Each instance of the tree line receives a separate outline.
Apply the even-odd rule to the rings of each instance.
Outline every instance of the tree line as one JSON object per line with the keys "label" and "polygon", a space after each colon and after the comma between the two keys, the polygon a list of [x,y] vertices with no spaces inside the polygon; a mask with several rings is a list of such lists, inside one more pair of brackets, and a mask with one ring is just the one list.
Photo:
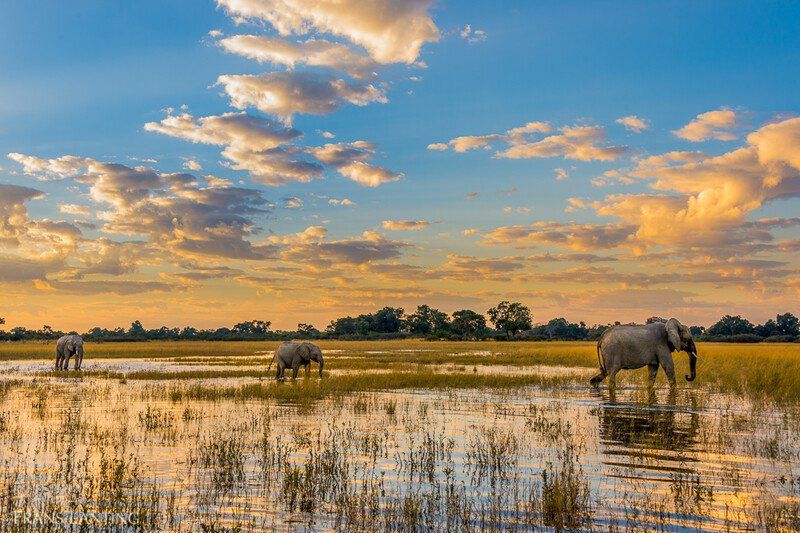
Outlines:
{"label": "tree line", "polygon": [[[269,320],[252,320],[238,323],[229,328],[201,329],[192,327],[147,329],[137,320],[127,329],[120,327],[113,329],[95,327],[81,334],[86,341],[107,342],[164,340],[218,340],[225,341],[315,339],[340,339],[344,340],[422,338],[434,340],[597,340],[606,329],[621,323],[587,325],[583,322],[573,323],[563,318],[555,318],[546,323],[534,324],[530,308],[518,302],[503,301],[487,311],[486,315],[465,308],[449,314],[426,305],[419,305],[414,313],[406,314],[402,307],[385,307],[373,313],[342,317],[334,320],[322,331],[310,324],[300,323],[294,331],[272,330]],[[701,326],[689,326],[692,333],[698,340],[726,342],[794,342],[800,335],[800,320],[788,312],[768,320],[763,324],[755,325],[741,316],[726,315],[708,329]],[[39,340],[54,340],[66,333],[45,325],[39,331],[16,326],[9,331],[0,329],[0,341]],[[653,315],[645,323],[667,320]],[[0,317],[0,326],[6,321]]]}

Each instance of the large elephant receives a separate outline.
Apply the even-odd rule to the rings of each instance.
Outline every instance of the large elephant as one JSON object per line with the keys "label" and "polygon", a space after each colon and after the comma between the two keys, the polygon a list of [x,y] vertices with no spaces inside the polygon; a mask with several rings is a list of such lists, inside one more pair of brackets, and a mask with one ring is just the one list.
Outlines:
{"label": "large elephant", "polygon": [[304,342],[283,342],[276,350],[272,361],[277,360],[277,370],[276,379],[284,379],[285,368],[292,368],[292,379],[296,379],[300,367],[305,365],[307,374],[310,370],[310,365],[311,361],[316,361],[319,365],[319,376],[322,377],[324,364],[322,352],[320,348],[312,343]]}
{"label": "large elephant", "polygon": [[56,362],[55,364],[56,370],[68,370],[69,360],[72,356],[75,356],[75,370],[80,370],[84,353],[84,346],[82,338],[79,335],[71,334],[62,337],[58,339],[56,347]]}
{"label": "large elephant", "polygon": [[684,377],[688,381],[694,381],[696,373],[697,350],[690,331],[674,317],[666,322],[656,322],[644,325],[625,325],[615,326],[606,331],[597,342],[597,352],[601,372],[589,381],[596,386],[608,375],[610,379],[610,386],[614,388],[617,371],[624,369],[637,369],[645,366],[649,367],[649,381],[651,385],[655,379],[659,366],[662,366],[671,386],[675,387],[675,372],[672,351],[684,351],[688,353],[690,365],[690,375]]}

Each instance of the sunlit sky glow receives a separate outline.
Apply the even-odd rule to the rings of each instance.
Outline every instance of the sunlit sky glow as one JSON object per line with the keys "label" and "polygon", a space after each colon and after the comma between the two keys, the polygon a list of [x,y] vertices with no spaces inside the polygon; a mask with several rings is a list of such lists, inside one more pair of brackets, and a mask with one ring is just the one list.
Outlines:
{"label": "sunlit sky glow", "polygon": [[333,317],[368,312],[387,305],[411,309],[423,302],[449,312],[466,307],[482,312],[503,298],[523,301],[539,322],[558,316],[590,322],[641,320],[655,314],[707,325],[724,313],[743,314],[756,321],[796,308],[800,292],[800,61],[799,7],[793,3],[733,2],[544,2],[300,0],[137,1],[128,3],[90,2],[16,2],[6,6],[0,26],[0,312],[12,326],[76,329],[130,324],[214,327],[251,319],[270,319],[278,329],[309,321],[322,329]]}

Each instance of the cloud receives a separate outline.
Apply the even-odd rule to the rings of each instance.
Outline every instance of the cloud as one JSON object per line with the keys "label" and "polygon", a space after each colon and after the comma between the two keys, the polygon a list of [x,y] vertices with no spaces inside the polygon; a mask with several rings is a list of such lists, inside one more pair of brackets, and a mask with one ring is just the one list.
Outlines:
{"label": "cloud", "polygon": [[487,36],[485,31],[479,29],[473,30],[471,25],[469,23],[463,27],[459,33],[461,38],[472,44],[486,40]]}
{"label": "cloud", "polygon": [[627,152],[627,148],[622,146],[605,146],[605,129],[598,126],[564,126],[559,129],[560,134],[547,135],[552,132],[552,127],[547,122],[530,122],[522,126],[509,130],[502,134],[492,134],[472,136],[460,136],[452,139],[447,143],[433,143],[427,147],[433,150],[443,150],[449,147],[458,153],[479,149],[491,150],[498,143],[507,144],[506,148],[495,152],[495,157],[517,159],[561,157],[568,159],[587,161],[608,161],[616,159]]}
{"label": "cloud", "polygon": [[374,60],[381,63],[415,63],[423,44],[439,40],[439,31],[428,13],[431,2],[427,0],[408,0],[401,2],[386,0],[375,0],[367,3],[357,0],[218,0],[218,4],[234,17],[262,20],[272,25],[281,35],[306,34],[311,31],[343,37],[365,48]]}
{"label": "cloud", "polygon": [[360,238],[326,241],[327,231],[324,227],[312,226],[300,233],[287,237],[273,237],[272,241],[281,243],[288,246],[285,250],[281,252],[281,259],[290,262],[301,263],[314,270],[336,268],[348,265],[362,265],[368,263],[396,258],[400,256],[403,250],[409,247],[408,243],[388,239],[383,235],[377,233],[365,231]]}
{"label": "cloud", "polygon": [[56,179],[65,179],[77,175],[86,164],[86,159],[70,155],[63,156],[53,159],[43,159],[14,152],[7,154],[8,158],[22,165],[23,171],[26,175],[34,176],[41,181],[46,181]]}
{"label": "cloud", "polygon": [[146,131],[155,132],[198,143],[224,146],[222,154],[231,169],[248,171],[252,178],[266,185],[281,185],[292,182],[307,182],[322,176],[322,167],[316,164],[302,159],[304,152],[301,148],[288,143],[302,136],[299,131],[266,118],[255,117],[244,113],[227,113],[222,115],[197,118],[189,114],[175,116],[171,115],[159,122],[147,122],[144,127]]}
{"label": "cloud", "polygon": [[640,133],[649,129],[650,129],[650,125],[649,121],[635,115],[631,115],[619,118],[615,122],[624,126],[626,130],[636,133]]}
{"label": "cloud", "polygon": [[115,280],[92,280],[88,281],[48,281],[46,284],[50,289],[69,294],[82,295],[109,294],[115,294],[121,296],[146,293],[160,293],[171,292],[182,289],[180,285],[155,281]]}
{"label": "cloud", "polygon": [[239,110],[253,107],[267,114],[274,114],[285,123],[290,123],[294,114],[326,115],[338,109],[347,103],[364,106],[374,102],[383,103],[389,102],[383,89],[370,84],[354,84],[342,79],[305,72],[273,72],[260,75],[223,75],[218,78],[217,84],[222,86],[229,97],[231,105]]}
{"label": "cloud", "polygon": [[64,214],[86,217],[92,216],[90,210],[88,207],[75,204],[61,204],[59,207],[59,211]]}
{"label": "cloud", "polygon": [[422,220],[385,220],[381,223],[384,229],[395,231],[412,230],[421,230],[430,226],[430,222]]}
{"label": "cloud", "polygon": [[332,198],[328,200],[328,204],[335,206],[351,206],[355,205],[355,203],[349,199],[345,198],[341,199]]}
{"label": "cloud", "polygon": [[565,180],[569,178],[569,172],[563,168],[555,168],[555,178],[557,181],[561,181]]}
{"label": "cloud", "polygon": [[484,258],[455,254],[449,254],[447,262],[437,269],[446,278],[462,281],[490,280],[495,281],[511,281],[510,275],[524,268],[525,264],[524,257],[516,256],[497,258]]}
{"label": "cloud", "polygon": [[477,228],[469,228],[462,231],[462,235],[467,236],[472,236],[478,234],[481,230]]}
{"label": "cloud", "polygon": [[679,138],[693,142],[699,142],[711,139],[728,141],[736,139],[737,135],[729,130],[739,128],[739,121],[741,117],[733,110],[724,108],[707,112],[697,115],[697,117],[681,128],[672,133]]}
{"label": "cloud", "polygon": [[187,159],[182,165],[185,169],[193,171],[201,171],[203,167],[202,166],[196,159]]}
{"label": "cloud", "polygon": [[292,196],[293,197],[288,197],[284,198],[284,207],[288,209],[298,209],[303,206],[303,202],[300,198]]}
{"label": "cloud", "polygon": [[566,126],[560,129],[562,135],[552,135],[535,142],[516,144],[496,155],[500,157],[516,159],[538,158],[559,157],[583,161],[609,161],[618,158],[627,151],[627,147],[617,146],[597,146],[605,141],[605,131],[602,127],[594,126]]}
{"label": "cloud", "polygon": [[308,152],[321,162],[335,168],[342,175],[364,186],[375,187],[385,183],[397,181],[403,178],[403,174],[395,172],[385,168],[373,165],[369,163],[376,151],[375,145],[366,141],[356,141],[349,143],[326,144],[320,147],[309,148]]}
{"label": "cloud", "polygon": [[[202,180],[188,174],[160,174],[150,168],[142,166],[134,167],[85,159],[87,165],[74,180],[87,186],[91,200],[107,209],[96,214],[103,221],[102,230],[108,233],[147,236],[148,242],[181,257],[209,256],[235,259],[261,259],[272,256],[274,251],[271,247],[254,244],[249,240],[257,231],[253,218],[268,212],[268,203],[257,190],[231,186],[224,180],[215,180],[202,185]],[[27,233],[36,237],[38,232],[49,234],[50,240],[59,239],[65,247],[80,236],[80,231],[74,226],[42,221],[28,225]],[[28,198],[39,191],[31,191],[21,196]]]}
{"label": "cloud", "polygon": [[767,125],[749,135],[746,146],[715,156],[694,152],[671,152],[642,159],[626,174],[635,179],[646,180],[657,194],[616,194],[591,204],[599,215],[617,218],[622,224],[635,228],[631,242],[643,248],[658,246],[685,248],[698,247],[715,248],[718,253],[773,240],[768,223],[752,223],[746,219],[750,213],[773,200],[800,196],[800,159],[797,146],[800,135],[800,119],[789,119]]}
{"label": "cloud", "polygon": [[320,67],[326,67],[346,73],[357,79],[373,78],[380,65],[376,61],[344,44],[331,42],[323,39],[310,39],[296,43],[275,37],[252,35],[236,35],[219,41],[219,45],[229,52],[244,56],[262,63],[267,62],[292,68],[299,64]]}
{"label": "cloud", "polygon": [[478,197],[480,193],[476,192],[471,192],[465,196],[465,200],[471,201]]}
{"label": "cloud", "polygon": [[534,243],[551,244],[576,250],[584,250],[614,248],[627,242],[635,228],[629,225],[619,224],[586,224],[547,222],[537,222],[527,226],[518,225],[500,227],[484,235],[485,243],[492,245],[513,245],[517,246]]}

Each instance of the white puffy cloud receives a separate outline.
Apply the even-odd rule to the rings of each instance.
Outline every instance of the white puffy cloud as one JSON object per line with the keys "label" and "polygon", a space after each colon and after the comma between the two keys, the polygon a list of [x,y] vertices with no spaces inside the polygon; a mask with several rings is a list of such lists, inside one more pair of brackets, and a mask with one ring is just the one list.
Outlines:
{"label": "white puffy cloud", "polygon": [[356,204],[348,198],[339,199],[333,198],[332,198],[328,200],[328,204],[335,206],[352,206]]}
{"label": "white puffy cloud", "polygon": [[201,164],[195,159],[187,159],[182,165],[185,169],[193,171],[201,171],[203,168]]}
{"label": "white puffy cloud", "polygon": [[362,185],[373,187],[386,183],[401,180],[404,175],[385,168],[373,165],[369,163],[376,151],[374,144],[364,141],[356,141],[349,143],[326,144],[320,147],[313,147],[308,149],[309,153],[321,162],[337,169],[340,174]]}
{"label": "white puffy cloud", "polygon": [[558,157],[583,161],[608,161],[616,159],[627,151],[626,147],[605,145],[605,129],[598,126],[565,126],[559,129],[560,134],[547,135],[552,132],[552,127],[547,122],[530,122],[522,126],[511,129],[502,134],[472,135],[455,137],[447,143],[433,143],[428,145],[428,149],[441,151],[450,148],[459,153],[477,149],[491,150],[498,143],[505,143],[507,148],[495,152],[496,157],[518,159]]}
{"label": "white puffy cloud", "polygon": [[631,131],[635,133],[640,133],[643,131],[650,129],[650,124],[647,120],[642,118],[635,115],[629,115],[624,117],[618,118],[615,122],[625,127],[626,130]]}
{"label": "white puffy cloud", "polygon": [[459,33],[461,38],[472,44],[486,40],[487,36],[484,30],[477,29],[473,30],[471,24],[468,24],[463,27]]}
{"label": "white puffy cloud", "polygon": [[260,151],[278,147],[301,136],[301,132],[266,118],[256,117],[243,113],[226,113],[222,115],[196,118],[189,113],[178,115],[171,115],[158,122],[149,122],[144,125],[144,130],[164,134],[197,143],[245,148],[252,151]]}
{"label": "white puffy cloud", "polygon": [[697,117],[681,128],[673,132],[675,136],[693,142],[699,142],[711,139],[720,140],[734,140],[738,136],[730,130],[736,129],[739,125],[740,118],[735,111],[725,108],[715,110],[699,114]]}
{"label": "white puffy cloud", "polygon": [[275,37],[255,35],[236,35],[219,40],[219,45],[229,52],[247,57],[263,63],[267,62],[292,68],[299,64],[320,67],[326,67],[346,73],[357,79],[365,79],[373,77],[376,70],[380,65],[370,57],[354,50],[350,46],[321,39],[310,39],[296,43]]}
{"label": "white puffy cloud", "polygon": [[253,178],[266,185],[280,185],[291,182],[307,182],[322,176],[322,167],[312,162],[303,160],[304,149],[288,143],[301,136],[301,132],[266,118],[255,117],[244,113],[228,113],[218,116],[210,116],[198,118],[188,114],[176,116],[171,115],[159,122],[148,122],[144,127],[146,131],[156,132],[197,143],[210,144],[224,147],[222,154],[231,169],[248,171]]}
{"label": "white puffy cloud", "polygon": [[355,84],[342,79],[303,72],[275,72],[259,75],[223,75],[218,78],[217,83],[222,86],[230,98],[232,106],[238,109],[253,107],[265,113],[277,115],[284,122],[289,123],[294,114],[304,114],[325,115],[337,110],[346,103],[362,106],[375,102],[384,103],[388,102],[384,90],[371,84]]}
{"label": "white puffy cloud", "polygon": [[262,20],[272,25],[281,35],[306,34],[312,31],[340,36],[364,47],[375,61],[382,63],[392,63],[396,62],[413,63],[417,60],[422,44],[439,40],[439,31],[428,12],[431,0],[405,0],[401,2],[389,0],[374,0],[367,2],[356,0],[218,0],[218,4],[234,17]]}
{"label": "white puffy cloud", "polygon": [[515,144],[503,151],[496,153],[500,157],[518,159],[558,157],[583,161],[609,161],[618,158],[627,151],[627,147],[617,146],[597,146],[605,142],[605,129],[598,126],[565,126],[560,129],[561,134],[547,136],[534,142]]}
{"label": "white puffy cloud", "polygon": [[764,126],[747,137],[747,145],[718,156],[710,156],[696,152],[673,152],[640,160],[628,176],[649,181],[651,187],[663,194],[627,194],[613,195],[593,204],[599,214],[614,217],[636,227],[635,240],[645,246],[699,246],[723,248],[755,242],[766,242],[772,239],[768,225],[748,222],[748,215],[765,204],[779,198],[786,198],[800,195],[800,159],[797,146],[800,135],[800,119],[790,119]]}
{"label": "white puffy cloud", "polygon": [[55,179],[64,179],[77,175],[86,164],[87,159],[69,155],[63,156],[53,159],[42,159],[37,157],[15,153],[8,153],[7,157],[23,166],[23,172],[27,175],[34,176],[41,181],[45,181]]}
{"label": "white puffy cloud", "polygon": [[413,230],[421,230],[430,226],[430,222],[422,220],[384,220],[382,223],[383,228],[394,231]]}

